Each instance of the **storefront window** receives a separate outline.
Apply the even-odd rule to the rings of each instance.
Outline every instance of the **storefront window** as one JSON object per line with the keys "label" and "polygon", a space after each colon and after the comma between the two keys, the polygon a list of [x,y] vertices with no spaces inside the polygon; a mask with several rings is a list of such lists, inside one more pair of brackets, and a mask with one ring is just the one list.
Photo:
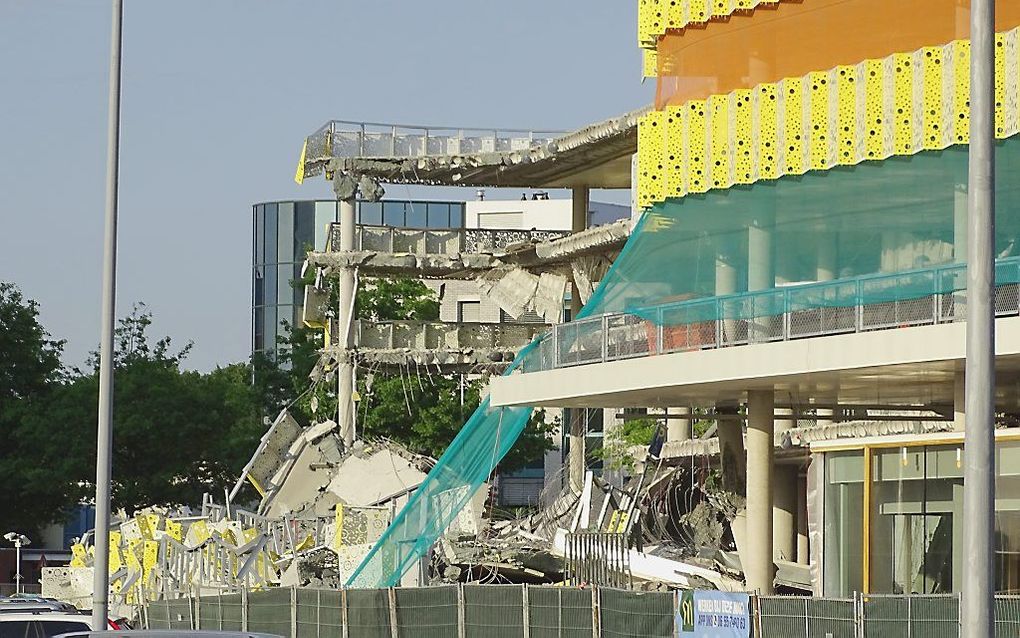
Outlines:
{"label": "storefront window", "polygon": [[997,445],[996,462],[996,487],[995,550],[996,590],[1003,593],[1020,593],[1020,442],[1002,442]]}
{"label": "storefront window", "polygon": [[[966,567],[963,544],[966,522],[963,513],[963,445],[957,443],[933,446],[910,446],[871,449],[870,491],[864,494],[864,451],[834,452],[826,454],[824,506],[824,591],[827,596],[848,596],[862,588],[864,569],[864,507],[870,508],[867,557],[868,591],[878,594],[935,594],[959,592]],[[996,482],[994,560],[997,593],[1020,593],[1020,441],[999,441],[996,446]]]}
{"label": "storefront window", "polygon": [[825,463],[824,522],[824,591],[827,596],[849,596],[862,589],[863,577],[863,518],[864,476],[863,451],[835,452],[827,454]]}
{"label": "storefront window", "polygon": [[870,591],[876,593],[917,594],[950,593],[954,590],[954,578],[959,578],[960,570],[954,563],[954,547],[958,542],[960,530],[954,529],[962,520],[962,464],[957,455],[958,446],[948,447],[905,447],[874,451],[872,465]]}

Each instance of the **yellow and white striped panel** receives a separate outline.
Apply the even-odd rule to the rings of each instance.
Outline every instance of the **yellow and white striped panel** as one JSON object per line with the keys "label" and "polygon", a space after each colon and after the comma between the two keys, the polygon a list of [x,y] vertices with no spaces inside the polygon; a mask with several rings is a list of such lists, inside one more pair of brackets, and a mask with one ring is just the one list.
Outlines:
{"label": "yellow and white striped panel", "polygon": [[[689,102],[647,115],[639,125],[637,199],[642,208],[671,197],[819,170],[935,150],[969,142],[969,41],[957,42],[818,72]],[[1008,138],[1020,131],[1020,28],[997,35],[995,85],[997,138]]]}
{"label": "yellow and white striped panel", "polygon": [[751,11],[762,5],[775,5],[784,0],[638,0],[638,36],[639,46],[646,48],[654,48],[657,40],[669,30],[678,30],[694,24],[703,24],[713,19],[724,19],[738,12]]}

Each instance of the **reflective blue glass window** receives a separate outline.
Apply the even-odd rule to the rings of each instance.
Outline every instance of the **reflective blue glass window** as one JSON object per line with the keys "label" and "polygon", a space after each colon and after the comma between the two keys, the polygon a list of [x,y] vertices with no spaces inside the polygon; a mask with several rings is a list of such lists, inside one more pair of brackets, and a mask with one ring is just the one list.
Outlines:
{"label": "reflective blue glass window", "polygon": [[463,228],[464,224],[464,204],[450,204],[450,228]]}
{"label": "reflective blue glass window", "polygon": [[383,225],[398,227],[405,226],[405,202],[383,202]]}
{"label": "reflective blue glass window", "polygon": [[382,215],[383,205],[381,202],[359,202],[359,219],[360,223],[368,225],[383,225],[383,213]]}
{"label": "reflective blue glass window", "polygon": [[445,228],[449,227],[450,206],[448,203],[428,203],[428,217],[427,224],[429,228]]}
{"label": "reflective blue glass window", "polygon": [[406,211],[405,226],[412,228],[424,228],[428,225],[426,224],[427,214],[427,204],[424,202],[407,202],[406,207]]}
{"label": "reflective blue glass window", "polygon": [[277,262],[277,240],[278,236],[277,217],[277,204],[267,204],[265,208],[264,263],[269,264],[273,264]]}
{"label": "reflective blue glass window", "polygon": [[314,249],[315,237],[315,202],[299,202],[295,204],[294,221],[294,236],[293,253],[295,261],[303,261],[307,252]]}

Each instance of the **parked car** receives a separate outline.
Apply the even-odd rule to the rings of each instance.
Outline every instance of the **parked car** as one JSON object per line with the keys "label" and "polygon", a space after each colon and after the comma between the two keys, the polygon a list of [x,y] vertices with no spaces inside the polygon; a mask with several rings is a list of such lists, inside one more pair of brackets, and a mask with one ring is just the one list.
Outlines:
{"label": "parked car", "polygon": [[[69,603],[50,598],[23,595],[19,596],[0,598],[0,638],[49,638],[58,634],[76,631],[93,631],[90,612],[80,610]],[[122,625],[109,619],[108,628],[112,630],[128,629],[127,625]]]}
{"label": "parked car", "polygon": [[90,616],[75,612],[70,613],[45,609],[32,611],[0,611],[0,638],[47,638],[71,632],[91,632],[93,628]]}

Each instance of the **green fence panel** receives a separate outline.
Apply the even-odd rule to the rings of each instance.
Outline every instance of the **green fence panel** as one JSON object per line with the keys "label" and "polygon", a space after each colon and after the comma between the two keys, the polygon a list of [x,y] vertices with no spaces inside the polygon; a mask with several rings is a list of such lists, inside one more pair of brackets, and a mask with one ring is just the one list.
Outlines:
{"label": "green fence panel", "polygon": [[464,589],[465,617],[465,638],[524,638],[523,588],[518,585],[466,585]]}
{"label": "green fence panel", "polygon": [[396,588],[398,636],[402,638],[446,638],[457,635],[458,627],[458,595],[456,586],[441,586],[428,588]]}
{"label": "green fence panel", "polygon": [[189,598],[182,598],[165,601],[166,608],[167,628],[188,630],[193,629],[193,619],[194,615],[193,604],[193,599]]}
{"label": "green fence panel", "polygon": [[998,638],[1015,637],[1020,635],[1020,596],[1006,595],[996,597],[995,633]]}
{"label": "green fence panel", "polygon": [[389,610],[388,589],[352,589],[347,591],[347,614],[348,630],[350,638],[391,638],[391,631]]}
{"label": "green fence panel", "polygon": [[807,598],[808,613],[807,617],[808,637],[821,636],[835,638],[857,638],[856,601],[849,599],[817,599]]}
{"label": "green fence panel", "polygon": [[592,591],[560,587],[537,587],[529,587],[529,617],[531,638],[589,638],[593,635],[592,624]]}
{"label": "green fence panel", "polygon": [[146,611],[144,616],[146,629],[170,629],[170,609],[169,601],[157,601],[147,605]]}
{"label": "green fence panel", "polygon": [[200,629],[207,630],[238,631],[242,630],[242,599],[241,594],[225,594],[201,597],[196,600],[198,607],[198,616],[200,623]]}
{"label": "green fence panel", "polygon": [[675,613],[674,594],[666,592],[635,592],[604,588],[599,591],[599,599],[601,634],[604,638],[672,638],[674,634],[674,617]]}
{"label": "green fence panel", "polygon": [[342,634],[342,605],[341,594],[338,590],[318,589],[298,589],[296,593],[296,622],[297,638],[339,638]]}
{"label": "green fence panel", "polygon": [[760,611],[761,632],[763,636],[781,636],[785,638],[809,638],[808,627],[808,599],[800,597],[758,597],[758,603]]}
{"label": "green fence panel", "polygon": [[959,597],[955,596],[913,596],[909,598],[909,610],[911,622],[911,636],[915,638],[958,638],[960,634],[959,609]]}
{"label": "green fence panel", "polygon": [[292,588],[276,588],[248,593],[248,631],[252,632],[272,634],[291,638],[292,630]]}

